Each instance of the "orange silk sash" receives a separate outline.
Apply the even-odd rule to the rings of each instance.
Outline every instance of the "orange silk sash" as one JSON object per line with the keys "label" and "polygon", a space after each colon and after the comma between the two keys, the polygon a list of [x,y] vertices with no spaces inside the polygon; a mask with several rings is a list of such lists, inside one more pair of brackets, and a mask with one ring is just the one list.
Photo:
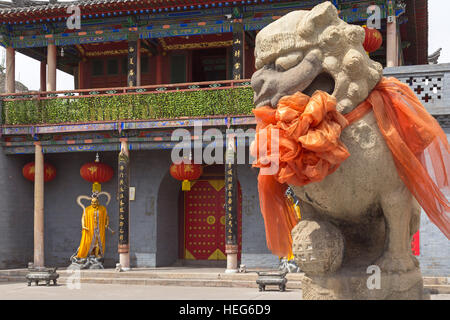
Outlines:
{"label": "orange silk sash", "polygon": [[426,110],[408,86],[393,78],[383,78],[365,101],[352,111],[344,116],[337,111],[335,98],[322,91],[316,91],[311,98],[299,92],[292,95],[281,98],[276,109],[263,107],[252,110],[257,120],[256,138],[251,147],[251,153],[256,159],[252,166],[263,169],[277,163],[278,167],[277,173],[266,175],[261,172],[258,177],[258,186],[261,210],[265,223],[267,245],[274,255],[287,256],[292,248],[291,230],[297,222],[297,218],[292,208],[288,203],[284,194],[288,185],[301,186],[322,180],[328,175],[333,173],[350,154],[339,138],[343,129],[373,110],[379,128],[393,156],[400,177],[430,218],[449,239],[450,229],[449,203],[442,191],[448,190],[449,152],[450,148],[445,134],[437,122]]}

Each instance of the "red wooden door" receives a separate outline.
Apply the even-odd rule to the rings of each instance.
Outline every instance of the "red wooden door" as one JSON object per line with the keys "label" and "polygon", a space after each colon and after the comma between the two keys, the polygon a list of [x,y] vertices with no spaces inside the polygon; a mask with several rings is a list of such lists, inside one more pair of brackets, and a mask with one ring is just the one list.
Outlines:
{"label": "red wooden door", "polygon": [[[184,232],[185,236],[184,245],[184,258],[192,260],[226,260],[225,247],[225,211],[224,206],[225,202],[224,198],[225,194],[224,186],[225,186],[224,180],[197,180],[191,188],[191,190],[184,193]],[[240,259],[241,245],[241,213],[242,209],[241,200],[241,193],[239,188],[238,215],[238,241],[239,245],[238,260]]]}

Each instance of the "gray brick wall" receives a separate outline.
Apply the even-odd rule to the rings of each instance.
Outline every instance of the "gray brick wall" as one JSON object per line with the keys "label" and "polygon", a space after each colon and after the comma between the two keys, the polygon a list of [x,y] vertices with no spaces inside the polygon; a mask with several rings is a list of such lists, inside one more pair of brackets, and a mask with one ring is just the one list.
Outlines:
{"label": "gray brick wall", "polygon": [[159,186],[164,175],[167,172],[170,154],[169,152],[146,151],[138,152],[130,151],[131,167],[131,173],[130,186],[136,187],[136,200],[131,202],[130,209],[130,257],[132,266],[145,267],[155,267],[157,258],[157,195]]}
{"label": "gray brick wall", "polygon": [[428,218],[422,210],[420,232],[420,253],[419,260],[423,276],[441,276],[450,277],[450,242],[444,235]]}
{"label": "gray brick wall", "polygon": [[270,253],[260,253],[256,254],[248,253],[243,253],[242,255],[242,259],[241,264],[245,265],[247,269],[256,268],[264,268],[277,269],[279,265],[279,261],[278,257]]}
{"label": "gray brick wall", "polygon": [[19,268],[26,267],[28,262],[33,260],[33,202],[34,190],[33,183],[25,179],[22,174],[22,168],[28,162],[33,161],[34,157],[29,155],[25,156],[9,156],[5,155],[3,150],[0,146],[0,268]]}
{"label": "gray brick wall", "polygon": [[[70,256],[78,249],[81,236],[81,226],[82,208],[75,202],[78,195],[92,195],[92,184],[81,178],[79,171],[82,165],[95,160],[95,153],[87,153],[45,154],[45,160],[54,165],[57,171],[56,178],[52,181],[45,184],[45,206],[44,210],[45,220],[45,265],[63,267],[70,265]],[[101,155],[101,161],[113,167],[115,174],[112,180],[102,185],[102,190],[110,193],[112,197],[111,202],[107,208],[110,219],[110,226],[113,230],[117,230],[118,220],[118,211],[116,198],[117,180],[117,155],[112,152],[105,152]],[[117,247],[118,239],[117,233],[113,235],[106,231],[106,244],[105,265],[114,266],[117,259]],[[105,204],[106,199],[101,197],[101,204]],[[89,202],[84,199],[83,204],[87,206]]]}
{"label": "gray brick wall", "polygon": [[[58,171],[57,178],[46,185],[45,194],[45,257],[47,265],[58,266],[67,266],[71,255],[75,252],[78,247],[81,233],[80,228],[82,210],[76,203],[77,196],[81,194],[91,195],[91,184],[83,180],[79,173],[79,169],[84,163],[95,160],[95,153],[74,153],[72,154],[48,154],[45,159],[55,165]],[[130,186],[136,187],[135,200],[130,202],[130,260],[132,266],[145,267],[154,267],[158,258],[158,254],[167,255],[167,250],[157,250],[157,210],[156,210],[159,186],[163,177],[167,175],[170,156],[169,152],[142,151],[137,152],[130,151]],[[102,161],[112,166],[115,174],[112,180],[102,185],[102,190],[109,192],[112,196],[111,202],[107,208],[110,219],[110,225],[113,230],[117,230],[118,222],[117,189],[117,152],[104,152],[100,154]],[[118,234],[106,233],[106,243],[105,266],[113,268],[118,261],[117,245],[118,241]],[[172,184],[177,185],[175,179]]]}
{"label": "gray brick wall", "polygon": [[157,200],[157,245],[156,266],[167,266],[176,262],[179,255],[179,223],[183,223],[183,221],[179,221],[179,210],[180,182],[175,180],[167,171],[160,185]]}
{"label": "gray brick wall", "polygon": [[248,268],[261,267],[277,267],[279,258],[271,254],[267,247],[266,243],[264,221],[260,211],[258,190],[257,189],[257,175],[258,171],[249,165],[238,165],[238,176],[242,191],[242,248],[241,263],[246,265]]}

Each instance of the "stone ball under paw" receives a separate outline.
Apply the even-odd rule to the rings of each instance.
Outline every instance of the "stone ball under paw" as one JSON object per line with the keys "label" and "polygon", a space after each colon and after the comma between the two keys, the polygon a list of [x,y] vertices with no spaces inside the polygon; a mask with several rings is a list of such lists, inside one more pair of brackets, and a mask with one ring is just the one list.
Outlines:
{"label": "stone ball under paw", "polygon": [[337,271],[341,265],[344,253],[344,239],[342,234],[339,229],[329,222],[321,221],[311,221],[305,220],[299,222],[295,228],[291,231],[293,242],[293,252],[296,262],[300,269],[308,275],[324,275]]}

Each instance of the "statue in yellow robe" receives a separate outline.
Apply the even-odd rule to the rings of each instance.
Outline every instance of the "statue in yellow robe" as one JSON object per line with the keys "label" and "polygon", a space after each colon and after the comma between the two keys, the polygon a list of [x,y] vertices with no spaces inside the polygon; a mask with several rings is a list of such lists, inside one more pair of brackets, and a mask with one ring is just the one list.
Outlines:
{"label": "statue in yellow robe", "polygon": [[[279,269],[288,272],[300,272],[300,270],[295,262],[294,257],[294,255],[291,248],[289,255],[286,257],[279,257],[280,263]],[[286,190],[286,194],[285,194],[293,208],[297,216],[299,222],[301,219],[301,215],[299,203],[299,200],[291,188],[290,187]]]}
{"label": "statue in yellow robe", "polygon": [[94,197],[91,201],[91,205],[87,207],[84,211],[81,222],[82,226],[82,236],[76,257],[79,259],[83,259],[89,256],[94,256],[101,259],[104,255],[105,249],[105,231],[109,225],[109,219],[106,208],[99,204],[99,199]]}
{"label": "statue in yellow robe", "polygon": [[[75,268],[76,269],[103,269],[103,260],[105,252],[105,235],[106,229],[110,230],[113,235],[115,233],[109,227],[109,217],[105,206],[100,205],[98,196],[103,195],[108,196],[107,204],[109,204],[111,197],[108,192],[101,192],[99,193],[94,193],[92,197],[84,196],[79,196],[77,199],[77,203],[83,208],[83,212],[81,220],[82,234],[80,244],[75,254],[72,255],[71,260],[72,264],[69,269]],[[91,205],[85,208],[81,202],[82,199],[91,200]]]}

